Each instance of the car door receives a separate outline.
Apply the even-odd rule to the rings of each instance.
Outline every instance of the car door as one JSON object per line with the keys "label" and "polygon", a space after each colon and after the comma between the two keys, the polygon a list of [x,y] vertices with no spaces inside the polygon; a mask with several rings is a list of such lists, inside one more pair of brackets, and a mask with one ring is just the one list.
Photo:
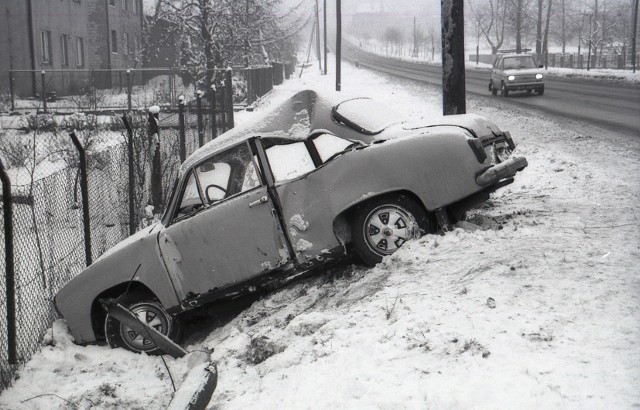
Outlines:
{"label": "car door", "polygon": [[180,199],[175,207],[172,222],[159,234],[159,246],[166,266],[178,280],[177,289],[178,293],[188,298],[243,282],[251,278],[270,271],[287,262],[289,256],[279,221],[274,212],[274,208],[248,143],[243,143],[202,161],[188,172],[181,189]]}

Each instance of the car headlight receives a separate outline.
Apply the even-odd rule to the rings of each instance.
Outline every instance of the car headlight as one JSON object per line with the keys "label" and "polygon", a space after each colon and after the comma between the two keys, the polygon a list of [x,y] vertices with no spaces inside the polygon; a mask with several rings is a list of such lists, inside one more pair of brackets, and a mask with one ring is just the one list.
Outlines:
{"label": "car headlight", "polygon": [[543,74],[536,74],[536,79],[540,80],[541,79],[543,78]]}
{"label": "car headlight", "polygon": [[511,75],[512,76],[508,76],[508,80],[510,81],[514,81],[515,80],[515,76]]}

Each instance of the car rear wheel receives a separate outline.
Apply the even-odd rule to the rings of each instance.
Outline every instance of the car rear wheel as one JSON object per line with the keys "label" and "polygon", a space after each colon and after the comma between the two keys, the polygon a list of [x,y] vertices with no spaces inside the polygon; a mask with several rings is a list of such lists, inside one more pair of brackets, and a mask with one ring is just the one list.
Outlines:
{"label": "car rear wheel", "polygon": [[435,224],[418,203],[405,195],[398,196],[388,196],[377,198],[364,204],[358,211],[352,225],[352,236],[355,251],[365,264],[372,266],[380,262],[382,258],[397,251],[406,241],[417,238],[426,233],[436,232]]}
{"label": "car rear wheel", "polygon": [[[138,292],[133,292],[119,298],[119,303],[126,307],[143,322],[177,343],[181,340],[183,333],[180,321],[175,317],[168,314],[160,302],[154,297],[146,293]],[[137,353],[157,354],[161,353],[149,337],[138,333],[126,325],[111,316],[108,313],[105,319],[105,334],[107,341],[112,348],[121,347]]]}
{"label": "car rear wheel", "polygon": [[504,97],[508,97],[509,92],[507,88],[505,83],[503,81],[501,84],[501,96]]}

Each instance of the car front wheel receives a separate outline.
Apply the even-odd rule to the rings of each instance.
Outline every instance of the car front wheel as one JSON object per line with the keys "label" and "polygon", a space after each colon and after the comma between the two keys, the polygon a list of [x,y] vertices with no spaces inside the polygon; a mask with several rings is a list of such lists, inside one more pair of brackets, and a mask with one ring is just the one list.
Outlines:
{"label": "car front wheel", "polygon": [[419,204],[405,195],[388,196],[375,199],[364,204],[359,210],[352,225],[352,236],[355,251],[365,264],[372,266],[380,262],[384,256],[390,255],[399,249],[406,241],[417,238],[426,233],[436,232],[435,225]]}
{"label": "car front wheel", "polygon": [[501,96],[504,97],[508,97],[509,92],[507,88],[505,83],[503,82],[501,85]]}
{"label": "car front wheel", "polygon": [[[178,319],[168,314],[162,305],[156,298],[145,293],[137,292],[133,292],[120,297],[118,302],[127,308],[144,323],[166,336],[175,342],[179,342],[182,337],[182,327]],[[107,341],[112,348],[121,347],[134,352],[139,353],[144,352],[148,354],[160,354],[160,351],[149,337],[138,333],[126,325],[108,314],[105,319],[105,334]]]}
{"label": "car front wheel", "polygon": [[493,96],[497,95],[497,89],[493,86],[493,82],[491,80],[489,83],[489,90]]}

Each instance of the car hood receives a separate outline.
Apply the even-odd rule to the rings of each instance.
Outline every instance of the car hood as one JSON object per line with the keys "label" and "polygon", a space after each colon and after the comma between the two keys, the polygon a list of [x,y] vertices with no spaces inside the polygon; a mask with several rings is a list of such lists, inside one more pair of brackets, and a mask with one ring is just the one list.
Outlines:
{"label": "car hood", "polygon": [[490,136],[499,134],[501,131],[496,124],[484,117],[474,114],[461,114],[455,115],[438,116],[420,120],[407,122],[403,123],[402,128],[407,131],[414,131],[426,128],[440,126],[458,126],[470,130],[478,137]]}
{"label": "car hood", "polygon": [[506,75],[530,75],[541,74],[542,70],[537,68],[533,68],[531,69],[517,69],[505,70],[504,73]]}
{"label": "car hood", "polygon": [[138,242],[146,237],[151,234],[155,234],[162,228],[162,224],[159,222],[157,222],[145,228],[144,228],[123,240],[112,247],[102,254],[95,262],[97,262],[107,258],[134,243]]}

